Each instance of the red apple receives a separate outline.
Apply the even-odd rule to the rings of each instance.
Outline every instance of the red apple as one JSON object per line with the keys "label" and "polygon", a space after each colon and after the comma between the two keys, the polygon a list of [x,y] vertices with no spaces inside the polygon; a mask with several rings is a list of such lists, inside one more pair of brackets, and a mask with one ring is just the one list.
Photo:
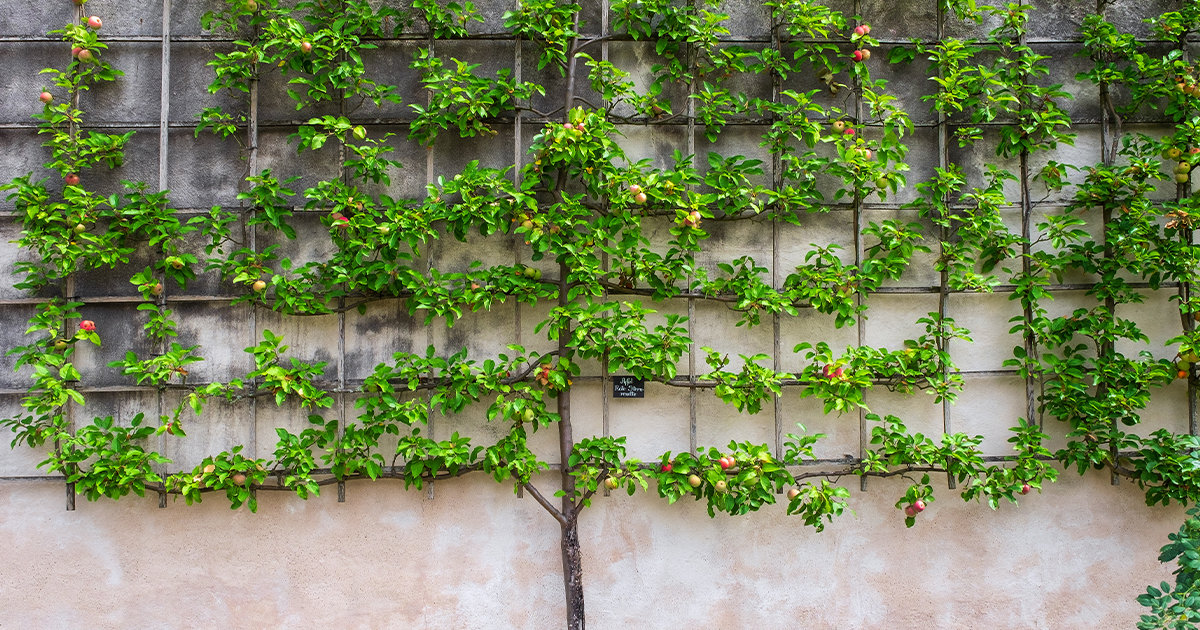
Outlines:
{"label": "red apple", "polygon": [[926,506],[925,502],[919,499],[914,502],[912,506],[915,512],[919,513],[925,510]]}
{"label": "red apple", "polygon": [[1026,483],[1022,485],[1021,492],[1022,495],[1026,495],[1030,493],[1032,489],[1032,487],[1027,483]]}
{"label": "red apple", "polygon": [[88,27],[94,30],[98,30],[102,27],[102,23],[101,19],[97,16],[93,16],[88,17],[87,24]]}
{"label": "red apple", "polygon": [[305,41],[301,43],[300,48],[304,53],[310,53],[313,47],[310,42]]}
{"label": "red apple", "polygon": [[917,513],[915,508],[911,505],[904,507],[904,512],[907,517],[915,517]]}
{"label": "red apple", "polygon": [[865,26],[859,24],[854,30],[855,34],[861,36],[867,34],[867,30]]}
{"label": "red apple", "polygon": [[238,485],[244,485],[247,480],[246,474],[239,472],[231,476],[231,480]]}
{"label": "red apple", "polygon": [[81,49],[76,56],[82,61],[89,61],[93,59],[93,55],[89,50],[85,49]]}
{"label": "red apple", "polygon": [[661,471],[665,473],[669,473],[673,470],[673,466],[670,462],[663,464],[661,467]]}
{"label": "red apple", "polygon": [[837,379],[843,379],[845,372],[844,367],[840,366],[834,369],[832,374],[832,378]]}
{"label": "red apple", "polygon": [[856,132],[853,128],[851,128],[847,127],[843,133],[847,136],[854,136]]}
{"label": "red apple", "polygon": [[631,184],[628,189],[631,195],[636,195],[642,192],[642,190],[640,186],[636,184]]}
{"label": "red apple", "polygon": [[53,99],[53,95],[49,92],[43,91],[39,96],[39,100],[44,103],[47,104],[51,103]]}
{"label": "red apple", "polygon": [[77,174],[73,173],[68,173],[64,178],[65,183],[69,186],[77,186],[80,182],[80,178]]}
{"label": "red apple", "polygon": [[72,56],[74,57],[78,57],[79,55],[83,50],[83,48],[76,46],[72,48]]}
{"label": "red apple", "polygon": [[855,62],[859,62],[863,61],[863,55],[862,50],[854,50],[851,56]]}
{"label": "red apple", "polygon": [[647,201],[647,197],[645,193],[639,192],[634,197],[635,202],[639,204],[645,204]]}
{"label": "red apple", "polygon": [[96,330],[96,326],[93,320],[82,320],[79,325],[80,329],[87,332],[91,332]]}

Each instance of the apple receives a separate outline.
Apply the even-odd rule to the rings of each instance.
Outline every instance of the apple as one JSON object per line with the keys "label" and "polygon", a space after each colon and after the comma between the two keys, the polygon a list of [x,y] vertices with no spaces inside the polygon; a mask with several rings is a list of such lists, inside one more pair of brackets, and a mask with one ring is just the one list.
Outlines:
{"label": "apple", "polygon": [[152,295],[157,296],[161,295],[163,291],[163,286],[161,282],[157,282],[152,286],[150,287],[149,291]]}
{"label": "apple", "polygon": [[918,499],[912,505],[914,511],[918,513],[924,511],[926,507],[925,501]]}
{"label": "apple", "polygon": [[1166,150],[1164,154],[1167,159],[1173,160],[1177,160],[1182,156],[1182,151],[1178,148],[1173,147]]}
{"label": "apple", "polygon": [[88,27],[94,30],[98,30],[102,27],[102,23],[101,19],[97,16],[93,16],[88,17],[87,24]]}
{"label": "apple", "polygon": [[53,95],[49,92],[43,91],[39,96],[39,100],[44,103],[47,104],[51,103],[53,99]]}
{"label": "apple", "polygon": [[255,0],[247,0],[245,6],[246,10],[251,11],[257,11],[258,5]]}
{"label": "apple", "polygon": [[76,186],[80,184],[80,179],[78,175],[74,173],[69,173],[64,178],[66,185],[71,186]]}
{"label": "apple", "polygon": [[83,48],[76,46],[72,48],[72,56],[74,57],[78,57],[81,51],[82,53],[83,49]]}
{"label": "apple", "polygon": [[645,204],[647,201],[647,197],[644,192],[638,192],[634,197],[635,202],[639,204]]}
{"label": "apple", "polygon": [[263,292],[267,288],[267,283],[260,279],[254,282],[251,287],[254,292],[259,293]]}
{"label": "apple", "polygon": [[184,267],[184,261],[180,258],[176,256],[169,256],[165,262],[173,268],[178,270]]}
{"label": "apple", "polygon": [[1032,488],[1029,483],[1024,483],[1020,491],[1022,495],[1026,495],[1030,493],[1032,489]]}
{"label": "apple", "polygon": [[833,370],[832,374],[832,378],[836,379],[840,379],[844,378],[845,371],[843,366],[839,366]]}
{"label": "apple", "polygon": [[642,192],[642,188],[636,184],[631,184],[628,189],[631,195],[636,195]]}
{"label": "apple", "polygon": [[84,331],[91,332],[96,330],[96,324],[91,320],[82,320],[79,325],[79,328]]}
{"label": "apple", "polygon": [[238,485],[244,485],[247,480],[246,474],[239,472],[231,476],[231,480]]}
{"label": "apple", "polygon": [[526,267],[524,271],[524,276],[532,280],[540,280],[542,276],[541,271],[535,268],[531,267]]}
{"label": "apple", "polygon": [[1188,362],[1193,363],[1200,362],[1200,355],[1193,351],[1189,351],[1181,354],[1181,359]]}
{"label": "apple", "polygon": [[65,350],[68,345],[65,340],[60,338],[54,341],[53,346],[56,350]]}
{"label": "apple", "polygon": [[845,136],[854,136],[856,132],[853,128],[851,128],[847,127],[843,132]]}
{"label": "apple", "polygon": [[860,62],[864,59],[862,50],[854,50],[851,56],[855,62]]}
{"label": "apple", "polygon": [[300,44],[300,48],[302,52],[307,54],[311,52],[313,47],[311,43],[307,41],[305,41]]}
{"label": "apple", "polygon": [[585,126],[583,122],[580,122],[575,124],[575,130],[579,132],[583,132],[585,130]]}
{"label": "apple", "polygon": [[1191,169],[1191,165],[1187,162],[1179,162],[1175,168],[1175,173],[1189,173]]}
{"label": "apple", "polygon": [[575,128],[573,124],[569,122],[563,124],[563,129],[567,131],[571,131]]}
{"label": "apple", "polygon": [[722,493],[726,492],[728,486],[726,480],[718,480],[714,485],[715,491]]}
{"label": "apple", "polygon": [[93,59],[93,56],[90,50],[85,49],[81,49],[76,56],[82,61],[89,61]]}
{"label": "apple", "polygon": [[535,418],[535,412],[531,409],[527,409],[529,408],[523,410],[521,417],[521,421],[525,423],[531,423]]}
{"label": "apple", "polygon": [[673,469],[673,465],[669,462],[664,464],[661,467],[661,471],[665,473],[670,473]]}
{"label": "apple", "polygon": [[1188,378],[1189,374],[1190,373],[1186,370],[1178,370],[1177,373],[1177,378],[1180,379],[1184,379]]}
{"label": "apple", "polygon": [[865,61],[870,59],[871,55],[871,53],[869,49],[868,49],[863,48],[861,52],[862,52],[862,60]]}
{"label": "apple", "polygon": [[841,133],[846,129],[846,123],[840,120],[836,120],[831,125],[832,129],[836,132]]}
{"label": "apple", "polygon": [[721,468],[724,470],[731,468],[736,464],[736,460],[733,457],[727,456],[719,459],[718,462]]}
{"label": "apple", "polygon": [[691,228],[695,228],[699,226],[702,216],[698,211],[693,211],[686,215],[682,223],[683,226]]}
{"label": "apple", "polygon": [[688,481],[689,485],[694,488],[699,487],[702,483],[702,479],[697,475],[693,474],[688,477]]}
{"label": "apple", "polygon": [[855,34],[861,36],[867,34],[867,28],[863,25],[858,25],[854,30]]}
{"label": "apple", "polygon": [[862,155],[866,160],[873,160],[873,151],[868,148],[863,150]]}
{"label": "apple", "polygon": [[605,487],[611,490],[617,489],[619,487],[619,483],[614,477],[609,477],[604,480]]}
{"label": "apple", "polygon": [[81,234],[87,230],[87,226],[82,223],[79,223],[74,226],[73,230],[75,234]]}
{"label": "apple", "polygon": [[904,507],[904,512],[907,517],[915,517],[917,513],[912,505]]}
{"label": "apple", "polygon": [[865,34],[870,34],[871,30],[871,28],[869,24],[863,24],[862,26],[865,30]]}
{"label": "apple", "polygon": [[787,492],[787,497],[789,501],[794,500],[801,494],[800,490],[794,487],[789,489]]}
{"label": "apple", "polygon": [[1200,154],[1200,147],[1192,147],[1188,149],[1188,153],[1191,155],[1196,155]]}
{"label": "apple", "polygon": [[365,140],[367,136],[367,133],[364,127],[360,126],[353,127],[352,133],[354,138],[360,141]]}
{"label": "apple", "polygon": [[1175,178],[1176,182],[1180,184],[1184,184],[1188,183],[1189,177],[1189,173],[1176,173]]}

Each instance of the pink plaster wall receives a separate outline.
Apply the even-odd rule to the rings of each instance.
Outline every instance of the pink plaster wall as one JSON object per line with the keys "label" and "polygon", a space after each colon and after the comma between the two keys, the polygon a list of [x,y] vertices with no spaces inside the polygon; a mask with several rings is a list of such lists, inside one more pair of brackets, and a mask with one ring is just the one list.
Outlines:
{"label": "pink plaster wall", "polygon": [[[306,502],[284,493],[263,493],[258,514],[230,510],[217,496],[190,508],[179,502],[160,510],[154,498],[79,503],[77,512],[64,512],[62,485],[34,481],[0,483],[0,536],[9,543],[0,591],[0,628],[411,628],[468,629],[561,627],[563,608],[557,525],[529,498],[521,499],[479,475],[437,485],[433,499],[390,482],[349,484],[346,502],[338,505],[334,491]],[[581,522],[589,628],[625,630],[660,627],[845,628],[1131,628],[1143,610],[1134,599],[1148,585],[1169,578],[1171,567],[1156,563],[1157,550],[1182,521],[1182,508],[1148,508],[1134,486],[1111,487],[1104,476],[1066,474],[1046,491],[994,512],[944,491],[910,530],[892,504],[903,489],[901,481],[873,481],[867,494],[855,492],[850,513],[817,534],[776,505],[751,516],[709,519],[700,503],[668,505],[653,495],[600,497]]]}

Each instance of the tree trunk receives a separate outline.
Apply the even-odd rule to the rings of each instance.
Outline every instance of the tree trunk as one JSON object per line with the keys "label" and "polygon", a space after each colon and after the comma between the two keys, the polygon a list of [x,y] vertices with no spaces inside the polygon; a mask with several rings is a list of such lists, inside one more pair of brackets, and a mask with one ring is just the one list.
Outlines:
{"label": "tree trunk", "polygon": [[561,527],[561,550],[567,613],[567,630],[583,630],[585,626],[585,606],[582,582],[582,560],[576,519],[571,519],[568,524]]}

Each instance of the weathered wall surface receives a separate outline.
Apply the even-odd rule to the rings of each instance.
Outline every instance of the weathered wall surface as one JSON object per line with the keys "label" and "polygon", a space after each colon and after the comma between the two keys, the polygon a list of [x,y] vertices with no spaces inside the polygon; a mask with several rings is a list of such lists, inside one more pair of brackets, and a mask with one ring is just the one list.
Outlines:
{"label": "weathered wall surface", "polygon": [[[0,594],[0,625],[8,627],[360,627],[541,628],[561,626],[563,604],[557,526],[534,502],[478,475],[436,484],[433,493],[406,492],[395,482],[351,483],[341,504],[332,488],[306,502],[284,492],[261,493],[258,513],[231,512],[219,496],[192,507],[151,498],[83,503],[65,512],[62,482],[38,476],[42,452],[0,450],[0,536],[9,541]],[[1145,586],[1168,578],[1169,569],[1156,563],[1157,550],[1182,519],[1180,508],[1146,508],[1138,488],[1068,471],[1056,484],[994,512],[945,492],[911,530],[893,505],[906,483],[877,479],[852,497],[850,513],[816,534],[776,507],[746,517],[709,519],[700,503],[669,505],[650,495],[601,497],[581,519],[589,626],[596,628],[710,625],[773,628],[1082,628],[1129,628],[1142,610],[1133,599]],[[217,0],[88,1],[86,12],[104,17],[109,61],[126,73],[123,79],[83,97],[88,124],[112,130],[137,129],[125,167],[87,185],[115,191],[121,178],[164,186],[186,217],[215,205],[233,205],[247,166],[234,145],[192,130],[202,107],[237,104],[203,89],[212,78],[206,62],[231,44],[200,28],[200,15],[221,5]],[[181,293],[168,286],[184,345],[202,343],[205,360],[192,369],[192,382],[220,381],[254,367],[242,348],[260,341],[263,328],[284,334],[293,355],[327,363],[326,378],[353,385],[396,351],[468,347],[474,357],[493,355],[513,341],[550,349],[532,330],[549,307],[508,306],[445,326],[426,327],[397,300],[376,302],[362,315],[283,318],[265,309],[227,304],[241,289],[207,273]],[[828,435],[816,454],[833,459],[859,452],[862,427],[856,415],[822,415],[819,403],[786,389],[777,409],[746,417],[704,393],[693,402],[688,391],[649,384],[644,401],[609,400],[597,365],[574,392],[575,435],[628,435],[631,457],[649,458],[698,445],[722,445],[733,439],[770,443],[797,423]],[[1021,339],[1007,332],[1019,309],[1002,294],[954,294],[947,310],[976,340],[950,348],[967,384],[948,414],[927,395],[869,394],[872,410],[902,416],[913,431],[983,434],[987,455],[1008,455],[1007,430],[1025,410],[1024,383],[1001,365]],[[920,333],[916,319],[938,309],[936,294],[898,293],[872,296],[869,317],[858,327],[834,329],[831,317],[811,311],[751,330],[733,327],[738,317],[719,304],[695,303],[690,331],[696,344],[736,355],[780,352],[780,370],[800,370],[802,358],[789,350],[800,341],[888,345]],[[0,94],[0,182],[39,168],[44,152],[29,116],[39,111],[40,67],[65,64],[69,53],[45,31],[73,19],[68,0],[7,0],[0,16],[0,58],[7,60]],[[714,224],[703,255],[710,264],[748,254],[785,270],[800,263],[813,244],[849,243],[854,229],[848,210],[838,208],[772,234],[769,222]],[[306,411],[261,404],[210,408],[182,441],[154,438],[178,471],[237,443],[270,458],[277,426],[304,428]],[[911,139],[909,187],[887,203],[864,205],[865,217],[916,217],[897,205],[915,198],[911,184],[930,177],[942,149],[975,176],[996,159],[989,141],[965,150],[939,140],[935,118],[919,97],[932,89],[919,65],[894,70],[879,62],[918,127]],[[503,124],[493,139],[442,142],[431,152],[398,138],[396,158],[405,164],[387,191],[394,196],[419,196],[433,174],[453,172],[471,158],[496,167],[519,162],[538,124]],[[77,353],[89,398],[87,415],[127,417],[174,404],[174,394],[136,388],[108,364],[129,348],[116,343]],[[259,168],[325,178],[337,168],[286,143],[298,117],[275,77],[262,103]],[[77,278],[83,313],[113,340],[141,339],[137,292],[123,271]],[[1053,56],[1051,80],[1074,86],[1077,27],[1091,2],[1040,2],[1030,41]],[[934,1],[854,2],[837,8],[873,24],[881,41],[938,36]],[[374,135],[393,130],[401,138],[408,103],[424,102],[409,63],[414,42],[391,42],[371,54],[380,81],[399,84],[406,103],[362,118]],[[477,260],[501,264],[529,261],[516,238],[435,245],[430,256],[447,269]],[[1143,348],[1164,359],[1175,355],[1163,342],[1179,332],[1176,308],[1161,291],[1131,310],[1151,339]],[[1062,162],[1095,163],[1101,141],[1095,100],[1079,92],[1070,106],[1079,138],[1054,156]],[[1188,431],[1187,386],[1178,382],[1158,394],[1136,431]],[[456,43],[451,53],[493,67],[520,67],[535,77],[537,57],[506,42]],[[688,146],[685,128],[653,130],[633,125],[623,128],[631,155],[664,159]],[[34,302],[5,281],[0,288],[4,346],[17,346]],[[760,34],[767,20],[758,1],[727,2],[739,36]],[[494,438],[497,428],[467,414],[436,420],[432,433],[443,440],[453,431]],[[15,410],[30,376],[0,358],[0,404]],[[329,243],[315,213],[299,218],[299,257],[320,255]],[[618,66],[645,67],[646,44],[614,41],[607,54]],[[918,259],[899,286],[930,288],[939,280],[929,257]],[[1168,8],[1127,0],[1108,9],[1137,28],[1139,18]],[[727,134],[728,151],[762,155],[756,128]],[[478,3],[489,20],[477,32],[497,32],[506,1]],[[556,442],[548,430],[530,439],[538,453],[556,462]],[[18,238],[20,222],[7,216],[0,227],[5,242]],[[1069,290],[1049,306],[1054,315],[1074,308]],[[343,393],[334,409],[353,414],[354,393]],[[11,244],[0,251],[6,264],[27,258]],[[654,306],[662,313],[689,311],[683,302]],[[169,64],[163,57],[163,22],[169,27]],[[1037,211],[1054,212],[1053,197]]]}

